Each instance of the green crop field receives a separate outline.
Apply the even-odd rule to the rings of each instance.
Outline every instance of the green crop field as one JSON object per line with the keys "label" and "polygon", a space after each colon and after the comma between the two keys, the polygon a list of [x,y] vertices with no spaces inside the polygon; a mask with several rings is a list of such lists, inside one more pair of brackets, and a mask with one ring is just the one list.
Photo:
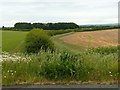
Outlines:
{"label": "green crop field", "polygon": [[28,32],[14,31],[2,31],[2,51],[12,52],[21,51],[24,46],[22,46],[24,42],[25,37]]}

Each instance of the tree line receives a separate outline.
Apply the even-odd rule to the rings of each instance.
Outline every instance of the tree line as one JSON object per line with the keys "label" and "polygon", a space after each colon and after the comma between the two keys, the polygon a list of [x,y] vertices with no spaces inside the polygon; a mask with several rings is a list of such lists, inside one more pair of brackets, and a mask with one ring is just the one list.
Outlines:
{"label": "tree line", "polygon": [[46,30],[54,30],[67,29],[72,29],[79,28],[79,26],[77,24],[73,23],[68,23],[70,22],[67,23],[63,22],[65,23],[60,22],[62,23],[36,23],[30,24],[32,23],[18,22],[20,23],[16,23],[14,26],[14,29],[27,29],[40,28]]}
{"label": "tree line", "polygon": [[21,22],[17,22],[19,23],[15,23],[14,26],[15,27],[8,27],[2,26],[2,28],[0,29],[5,30],[9,30],[24,31],[29,31],[34,28],[38,28],[46,30],[59,30],[72,29],[76,31],[92,31],[99,30],[114,29],[119,29],[120,27],[120,25],[114,24],[116,25],[112,24],[114,25],[80,25],[80,26],[74,23],[70,22],[65,22],[61,23],[63,22],[55,23],[33,23]]}

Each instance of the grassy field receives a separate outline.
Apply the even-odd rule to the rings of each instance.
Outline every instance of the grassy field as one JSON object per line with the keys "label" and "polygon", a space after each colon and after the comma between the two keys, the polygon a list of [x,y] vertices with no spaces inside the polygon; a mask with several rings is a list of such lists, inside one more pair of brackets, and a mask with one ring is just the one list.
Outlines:
{"label": "grassy field", "polygon": [[11,52],[15,52],[23,50],[24,45],[23,47],[22,45],[24,42],[25,37],[28,32],[14,31],[2,31],[2,51]]}
{"label": "grassy field", "polygon": [[3,53],[3,59],[2,63],[3,67],[3,73],[2,71],[3,77],[2,76],[3,84],[3,85],[7,85],[26,84],[48,84],[54,83],[56,84],[75,83],[79,84],[84,82],[95,83],[110,83],[117,83],[118,77],[118,49],[116,46],[110,47],[105,47],[91,48],[89,49],[82,46],[70,44],[65,42],[61,39],[59,38],[64,37],[74,34],[73,33],[73,32],[70,33],[53,36],[51,38],[55,45],[57,49],[52,53],[49,51],[45,52],[41,50],[38,54],[34,54],[30,55],[22,53],[15,53],[23,50],[24,45],[23,45],[25,37],[28,32],[8,31],[3,31],[3,44],[2,42],[3,47],[3,51],[11,52],[9,53]]}

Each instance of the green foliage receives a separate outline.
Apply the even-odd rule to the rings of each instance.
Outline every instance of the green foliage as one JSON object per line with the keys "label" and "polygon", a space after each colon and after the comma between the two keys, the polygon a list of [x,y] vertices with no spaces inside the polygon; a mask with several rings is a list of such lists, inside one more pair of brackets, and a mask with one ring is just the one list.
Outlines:
{"label": "green foliage", "polygon": [[51,59],[49,56],[48,60],[46,60],[45,59],[44,64],[41,65],[42,71],[40,74],[41,76],[42,74],[45,78],[50,79],[55,79],[60,80],[69,79],[67,78],[72,79],[77,79],[75,78],[79,76],[77,76],[78,74],[78,70],[80,74],[81,73],[83,72],[81,70],[82,66],[81,61],[77,55],[74,55],[65,51],[61,52],[57,52],[58,54],[58,56],[55,52],[55,56],[51,55]]}
{"label": "green foliage", "polygon": [[73,23],[68,23],[70,22],[66,23],[65,22],[57,23],[36,23],[30,24],[32,23],[28,23],[22,22],[24,23],[20,22],[22,23],[16,23],[14,26],[14,28],[20,30],[21,29],[22,30],[27,29],[38,28],[46,30],[54,30],[67,29],[72,29],[79,28],[79,26],[77,24]]}
{"label": "green foliage", "polygon": [[22,23],[16,23],[14,26],[15,29],[32,29],[32,27],[31,23],[23,22],[24,23],[20,22]]}
{"label": "green foliage", "polygon": [[25,46],[26,48],[26,52],[31,53],[36,53],[40,51],[40,49],[42,49],[46,51],[49,49],[53,51],[54,50],[54,46],[51,40],[50,39],[50,38],[46,32],[41,29],[33,29],[33,30],[29,32],[26,38],[26,42]]}
{"label": "green foliage", "polygon": [[36,54],[26,55],[22,54],[20,55],[18,54],[16,59],[14,59],[15,55],[7,55],[12,57],[10,58],[6,58],[6,60],[3,60],[2,63],[3,73],[2,77],[3,81],[3,85],[13,85],[22,83],[31,84],[38,82],[41,84],[42,83],[46,82],[47,79],[48,81],[48,82],[52,80],[61,80],[65,82],[66,80],[73,81],[71,80],[78,81],[94,81],[105,82],[109,82],[109,83],[114,80],[118,80],[118,53],[116,52],[107,54],[103,54],[92,51],[90,52],[86,51],[79,54],[74,54],[67,51],[62,51],[56,50],[56,51],[52,53],[48,50],[46,53],[44,50],[41,50],[40,52]]}
{"label": "green foliage", "polygon": [[78,25],[74,23],[71,23],[67,22],[69,23],[63,22],[59,23],[48,23],[44,25],[46,26],[42,29],[49,30],[54,30],[67,29],[72,29],[79,28],[79,26]]}
{"label": "green foliage", "polygon": [[33,23],[32,26],[34,28],[39,28],[43,29],[45,27],[43,23]]}
{"label": "green foliage", "polygon": [[118,52],[119,48],[120,47],[111,46],[109,47],[102,47],[92,48],[88,49],[88,52],[94,52],[102,54],[107,55],[111,53],[115,53]]}

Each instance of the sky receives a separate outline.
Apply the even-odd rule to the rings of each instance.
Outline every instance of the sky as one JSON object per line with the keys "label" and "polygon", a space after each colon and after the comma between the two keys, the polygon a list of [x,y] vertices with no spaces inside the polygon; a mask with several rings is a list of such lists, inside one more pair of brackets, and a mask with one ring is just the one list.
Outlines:
{"label": "sky", "polygon": [[0,26],[13,27],[16,22],[32,22],[30,23],[39,22],[45,23],[52,22],[73,22],[79,25],[92,24],[102,24],[117,23],[118,21],[118,1],[120,0],[0,0]]}

